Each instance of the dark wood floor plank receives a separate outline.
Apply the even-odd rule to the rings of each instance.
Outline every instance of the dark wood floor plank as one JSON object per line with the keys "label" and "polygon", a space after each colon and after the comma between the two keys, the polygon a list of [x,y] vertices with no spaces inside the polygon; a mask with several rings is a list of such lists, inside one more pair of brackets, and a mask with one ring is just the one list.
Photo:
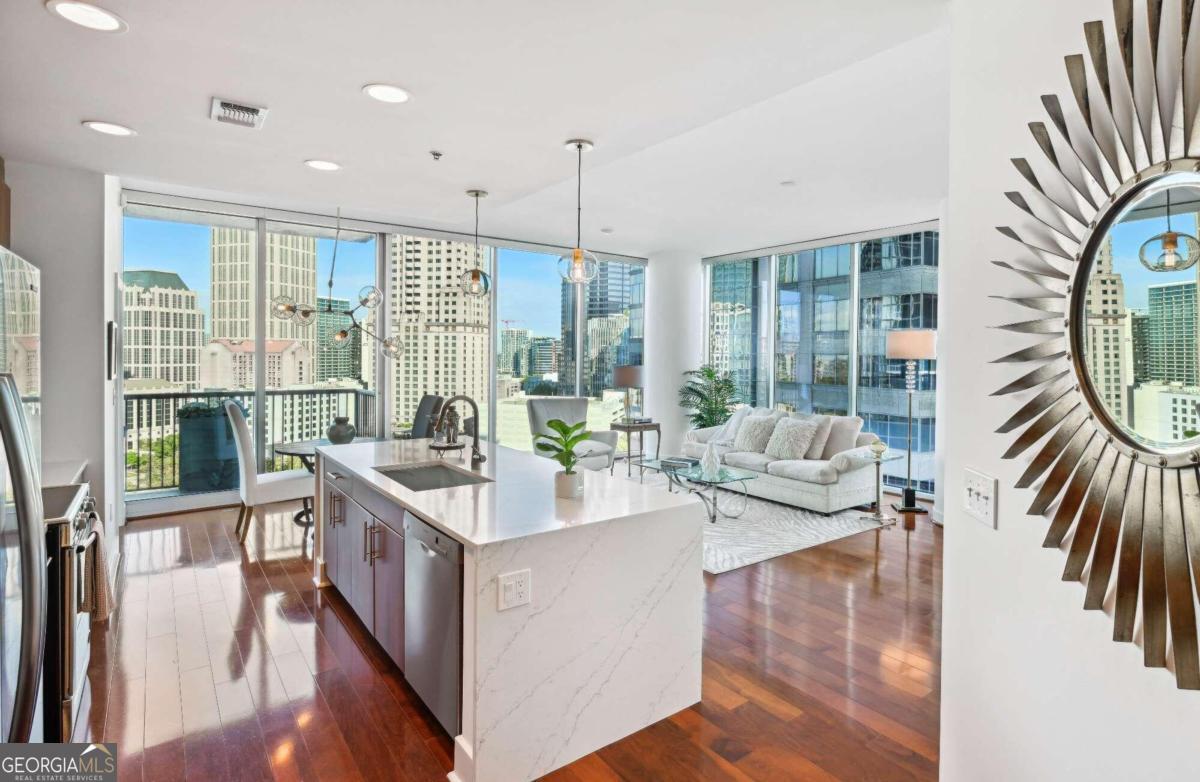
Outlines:
{"label": "dark wood floor plank", "polygon": [[[83,734],[117,742],[120,779],[442,780],[453,765],[453,743],[337,593],[312,585],[309,547],[285,505],[257,516],[244,548],[234,538],[235,508],[131,523],[123,531],[123,561],[112,618],[95,631]],[[703,701],[547,776],[556,782],[613,782],[617,780],[935,780],[937,776],[940,692],[941,530],[921,517],[882,533],[861,534],[705,579],[706,607]]]}

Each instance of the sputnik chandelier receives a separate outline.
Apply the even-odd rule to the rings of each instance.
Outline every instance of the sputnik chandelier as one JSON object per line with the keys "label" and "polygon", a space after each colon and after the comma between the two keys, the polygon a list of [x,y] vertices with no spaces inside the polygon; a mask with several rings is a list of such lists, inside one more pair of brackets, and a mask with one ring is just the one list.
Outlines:
{"label": "sputnik chandelier", "polygon": [[[335,332],[332,337],[335,347],[346,348],[351,345],[353,332],[357,331],[378,342],[383,355],[391,359],[397,359],[405,352],[402,342],[395,337],[382,338],[357,319],[362,310],[373,311],[381,304],[383,297],[379,287],[368,285],[360,289],[356,305],[339,313],[349,318],[349,325]],[[291,296],[280,294],[272,299],[272,315],[277,319],[294,322],[302,326],[311,326],[317,319],[317,308],[309,304],[296,302]],[[330,273],[327,285],[329,293],[324,312],[333,313],[333,290],[341,226],[340,209],[338,211]]]}

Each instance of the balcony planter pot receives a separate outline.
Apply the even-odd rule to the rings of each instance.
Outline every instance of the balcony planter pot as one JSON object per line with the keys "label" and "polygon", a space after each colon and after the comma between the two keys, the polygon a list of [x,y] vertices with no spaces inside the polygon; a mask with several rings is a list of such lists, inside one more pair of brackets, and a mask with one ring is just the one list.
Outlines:
{"label": "balcony planter pot", "polygon": [[575,499],[583,496],[584,482],[582,473],[577,471],[570,473],[563,471],[558,471],[555,475],[555,496],[559,498],[570,499]]}
{"label": "balcony planter pot", "polygon": [[179,439],[179,486],[182,493],[236,489],[239,484],[237,451],[231,427],[223,407],[209,405],[203,402],[194,402],[183,405],[177,412]]}

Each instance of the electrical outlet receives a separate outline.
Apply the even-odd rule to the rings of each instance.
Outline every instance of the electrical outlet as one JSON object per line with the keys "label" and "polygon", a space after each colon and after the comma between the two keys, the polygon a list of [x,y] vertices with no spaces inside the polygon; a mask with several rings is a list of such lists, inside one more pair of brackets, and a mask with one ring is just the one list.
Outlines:
{"label": "electrical outlet", "polygon": [[529,604],[531,600],[531,573],[529,569],[498,575],[498,610],[502,611],[520,606]]}
{"label": "electrical outlet", "polygon": [[998,480],[970,468],[966,468],[964,483],[964,508],[970,516],[994,529],[998,528],[997,504]]}

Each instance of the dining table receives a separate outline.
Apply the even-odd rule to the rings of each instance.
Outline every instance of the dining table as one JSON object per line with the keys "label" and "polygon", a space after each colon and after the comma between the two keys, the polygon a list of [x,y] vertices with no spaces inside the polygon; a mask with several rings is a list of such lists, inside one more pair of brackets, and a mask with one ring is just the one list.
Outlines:
{"label": "dining table", "polygon": [[[315,473],[315,465],[316,451],[318,447],[334,445],[332,441],[327,438],[315,439],[274,444],[273,449],[276,456],[285,456],[297,458],[310,473]],[[304,498],[302,509],[296,512],[293,517],[294,523],[307,529],[311,529],[313,522],[313,498]],[[381,438],[363,436],[353,438],[350,442],[356,443],[376,441]]]}

